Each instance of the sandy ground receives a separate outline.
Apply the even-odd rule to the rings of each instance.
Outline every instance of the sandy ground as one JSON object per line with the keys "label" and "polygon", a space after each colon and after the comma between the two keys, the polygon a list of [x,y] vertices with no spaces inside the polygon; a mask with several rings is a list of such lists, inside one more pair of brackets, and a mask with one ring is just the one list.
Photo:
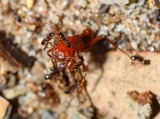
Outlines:
{"label": "sandy ground", "polygon": [[[136,91],[140,93],[150,91],[156,95],[157,95],[157,99],[159,102],[159,94],[160,96],[159,88],[160,66],[159,68],[160,54],[158,53],[146,52],[142,52],[138,54],[145,57],[144,58],[148,59],[152,62],[151,63],[150,65],[144,65],[138,62],[131,63],[130,59],[123,54],[119,52],[113,52],[106,53],[107,57],[106,61],[103,66],[104,70],[104,72],[103,73],[101,69],[93,68],[92,69],[93,71],[89,74],[87,75],[88,83],[88,88],[90,91],[91,96],[95,105],[97,106],[99,110],[107,115],[111,115],[117,117],[121,119],[139,119],[136,114],[139,110],[136,110],[137,105],[130,101],[131,100],[129,97],[128,92],[136,90]],[[96,81],[101,74],[101,77],[98,84],[94,90],[93,91],[93,87]],[[160,115],[156,115],[155,119],[159,119]],[[132,108],[132,103],[136,107]],[[159,108],[158,104],[155,108]],[[143,114],[148,113],[146,108],[146,110],[147,111]]]}
{"label": "sandy ground", "polygon": [[[103,0],[36,0],[38,1],[30,0],[0,0],[0,99],[2,99],[0,103],[6,107],[0,114],[0,118],[4,116],[10,119],[40,119],[130,119],[159,119],[160,117],[159,113],[160,109],[159,102],[160,102],[159,83],[160,71],[159,64],[160,58],[159,54],[160,48],[160,12],[158,3],[152,3],[154,0],[144,0],[137,2],[134,0],[130,3],[125,5],[103,3]],[[93,104],[91,108],[89,99],[83,90],[82,93],[78,93],[74,90],[68,95],[64,93],[64,87],[60,82],[48,81],[52,84],[47,91],[44,89],[43,84],[47,82],[44,77],[50,72],[50,68],[53,66],[41,42],[49,33],[54,31],[46,24],[53,24],[59,31],[64,33],[64,35],[69,36],[81,34],[85,28],[90,28],[94,31],[94,35],[97,36],[101,34],[105,34],[109,38],[122,49],[129,51],[134,50],[133,55],[137,54],[150,61],[150,65],[144,65],[139,62],[133,62],[125,55],[121,52],[117,51],[109,51],[114,49],[107,41],[102,40],[92,47],[81,53],[84,58],[84,62],[88,67],[86,78],[87,82],[87,88]],[[78,76],[70,79],[72,84]],[[6,112],[7,105],[9,109]],[[69,71],[65,71],[66,75]],[[97,79],[100,82],[96,83]]]}

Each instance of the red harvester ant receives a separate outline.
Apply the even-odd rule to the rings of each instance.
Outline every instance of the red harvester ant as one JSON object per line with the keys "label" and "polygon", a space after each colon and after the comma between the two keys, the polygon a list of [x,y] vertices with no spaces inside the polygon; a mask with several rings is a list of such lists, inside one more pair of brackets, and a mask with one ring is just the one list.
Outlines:
{"label": "red harvester ant", "polygon": [[[85,66],[83,57],[81,54],[91,47],[98,41],[102,39],[104,39],[110,43],[114,48],[118,49],[122,52],[133,61],[138,61],[145,65],[146,65],[150,64],[150,60],[147,60],[143,59],[143,57],[135,55],[136,56],[131,56],[126,52],[121,49],[116,45],[105,35],[103,35],[103,34],[96,37],[94,37],[94,32],[90,29],[85,29],[80,35],[66,36],[61,32],[60,32],[54,27],[50,25],[53,32],[49,33],[49,34],[46,38],[42,40],[41,44],[46,46],[44,48],[45,51],[48,47],[49,44],[52,47],[47,50],[47,52],[49,57],[51,58],[53,66],[51,69],[51,72],[45,76],[45,79],[49,79],[53,76],[60,73],[61,72],[63,72],[63,76],[62,77],[65,81],[67,89],[66,88],[66,92],[70,92],[69,91],[68,87],[70,87],[70,79],[69,78],[65,72],[67,70],[71,72],[77,71],[81,71],[79,73],[80,75],[82,72],[86,72],[86,66]],[[83,86],[86,84],[85,79],[82,75],[82,79],[77,83],[77,81],[75,81],[79,91],[81,91]],[[42,26],[42,23],[36,22],[26,23],[24,24],[31,25]],[[17,15],[15,15],[15,21],[20,22],[18,23],[22,22],[21,18]],[[74,84],[71,88],[75,87],[75,85]],[[53,37],[55,39],[52,41]]]}
{"label": "red harvester ant", "polygon": [[[114,47],[118,49],[122,52],[128,57],[132,60],[135,60],[140,62],[146,65],[151,63],[150,62],[149,60],[144,60],[142,57],[138,56],[131,56],[126,52],[121,49],[116,45],[105,35],[100,35],[96,37],[94,37],[94,32],[90,29],[85,29],[80,35],[66,36],[61,32],[60,32],[54,28],[52,25],[53,32],[49,33],[49,34],[46,38],[42,40],[41,44],[44,45],[45,45],[44,50],[46,50],[46,47],[47,49],[49,44],[51,47],[47,52],[52,61],[53,67],[50,74],[47,74],[45,78],[48,79],[55,75],[56,74],[60,71],[68,70],[71,71],[75,71],[80,69],[81,66],[83,70],[84,73],[86,71],[86,67],[84,64],[84,60],[82,55],[80,54],[84,52],[89,48],[92,47],[96,42],[102,39],[104,39],[108,41]],[[79,85],[79,88],[83,89],[82,88],[82,84],[85,84],[83,79]],[[52,38],[54,38],[54,42],[51,42]]]}

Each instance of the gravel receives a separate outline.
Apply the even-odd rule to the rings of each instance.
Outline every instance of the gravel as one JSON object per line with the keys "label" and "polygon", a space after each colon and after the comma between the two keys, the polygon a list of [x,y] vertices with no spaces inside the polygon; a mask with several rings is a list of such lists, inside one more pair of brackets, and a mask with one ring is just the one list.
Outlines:
{"label": "gravel", "polygon": [[[56,114],[57,118],[64,117],[63,115],[67,115],[67,109],[71,107],[76,111],[79,106],[75,95],[69,96],[64,94],[62,90],[54,89],[57,91],[61,101],[58,107],[53,104],[48,104],[48,99],[41,100],[42,98],[39,94],[43,94],[42,85],[44,82],[44,75],[48,72],[50,67],[52,66],[49,58],[41,45],[41,40],[52,30],[45,24],[53,24],[59,29],[67,35],[79,34],[86,28],[88,27],[94,30],[96,35],[105,34],[112,40],[118,43],[119,47],[125,50],[129,50],[160,51],[160,10],[155,6],[148,6],[144,0],[137,3],[134,3],[121,6],[117,4],[109,5],[111,4],[104,3],[100,0],[78,0],[80,1],[72,0],[40,0],[36,1],[30,0],[13,0],[0,0],[0,30],[5,32],[7,37],[11,38],[27,55],[35,58],[34,66],[23,67],[13,72],[15,69],[11,67],[7,64],[5,69],[2,70],[1,68],[4,62],[4,58],[0,57],[0,83],[3,82],[3,86],[0,85],[0,92],[3,93],[3,97],[10,99],[18,98],[19,103],[18,107],[13,107],[14,110],[20,110],[16,112],[20,117],[27,118],[30,116],[30,119],[38,118],[47,119],[54,119]],[[19,23],[13,19],[15,15],[20,16],[23,22]],[[28,25],[27,22],[42,22],[41,26],[32,25]],[[9,72],[12,80],[8,82],[6,77]],[[70,104],[70,101],[77,103]],[[55,98],[53,95],[53,99]]]}

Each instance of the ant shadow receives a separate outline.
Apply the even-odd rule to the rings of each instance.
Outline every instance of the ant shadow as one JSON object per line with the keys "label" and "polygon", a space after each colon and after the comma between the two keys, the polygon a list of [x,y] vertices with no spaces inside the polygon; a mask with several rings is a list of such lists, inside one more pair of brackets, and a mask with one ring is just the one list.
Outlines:
{"label": "ant shadow", "polygon": [[152,93],[154,97],[153,99],[152,108],[152,113],[150,117],[150,119],[153,119],[155,116],[156,118],[156,116],[160,111],[160,105],[156,97],[157,96]]}
{"label": "ant shadow", "polygon": [[102,78],[104,72],[104,68],[103,66],[107,59],[107,57],[106,52],[110,49],[111,49],[109,42],[108,42],[104,39],[102,39],[98,41],[92,46],[94,47],[91,47],[90,52],[91,53],[90,57],[89,62],[92,62],[95,66],[96,67],[101,69],[101,73],[98,77],[93,87],[92,91],[94,91],[99,83],[101,78]]}

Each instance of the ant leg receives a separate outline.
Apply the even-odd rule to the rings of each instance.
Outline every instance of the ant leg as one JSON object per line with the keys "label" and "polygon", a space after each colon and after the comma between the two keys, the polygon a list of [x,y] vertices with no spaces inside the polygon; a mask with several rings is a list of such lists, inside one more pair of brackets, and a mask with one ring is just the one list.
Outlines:
{"label": "ant leg", "polygon": [[26,26],[31,25],[35,25],[37,27],[41,27],[45,24],[41,22],[26,22],[23,20],[22,19],[18,14],[14,14],[14,19],[16,24],[17,21],[18,24],[16,25],[23,26],[21,25],[25,26],[24,25]]}
{"label": "ant leg", "polygon": [[131,56],[126,52],[120,48],[114,43],[113,44],[113,40],[112,42],[106,35],[102,35],[98,36],[95,38],[90,42],[89,43],[90,47],[91,46],[97,42],[99,40],[104,39],[108,41],[113,47],[119,50],[125,54],[125,55],[131,59]]}
{"label": "ant leg", "polygon": [[72,69],[75,69],[73,68],[75,63],[75,60],[76,59],[72,58],[69,65],[69,71],[72,71]]}
{"label": "ant leg", "polygon": [[87,69],[85,65],[84,64],[84,60],[82,56],[81,55],[77,57],[80,59],[77,59],[74,57],[71,59],[69,67],[70,70],[73,69],[76,71],[78,71],[81,65],[82,67],[84,72],[86,72],[86,68]]}
{"label": "ant leg", "polygon": [[51,59],[53,66],[56,66],[57,68],[57,63],[55,59],[54,55],[52,55],[48,53],[48,55]]}
{"label": "ant leg", "polygon": [[78,92],[81,93],[86,84],[86,81],[84,77],[83,78],[80,83],[78,88]]}
{"label": "ant leg", "polygon": [[82,91],[86,86],[87,82],[85,78],[86,76],[86,72],[83,76],[82,73],[83,72],[80,72],[81,76],[81,79],[79,83],[78,81],[78,85],[77,89],[79,90],[77,90],[80,94]]}
{"label": "ant leg", "polygon": [[84,72],[88,71],[87,70],[87,68],[84,63],[84,59],[83,56],[78,53],[78,56],[81,61],[80,60],[80,64],[82,67]]}
{"label": "ant leg", "polygon": [[66,88],[64,91],[67,95],[68,94],[74,91],[77,87],[75,84],[73,84],[67,87]]}
{"label": "ant leg", "polygon": [[[104,38],[106,40],[114,47],[117,49],[118,49],[131,59],[133,61],[137,60],[138,61],[145,65],[146,65],[150,64],[150,60],[143,60],[145,59],[141,60],[142,59],[137,56],[132,56],[130,55],[126,52],[120,48],[115,44],[105,35],[101,35],[99,36],[98,36],[95,38],[90,42],[89,43],[90,47],[91,46],[99,40]],[[137,57],[138,57],[138,58],[137,59]]]}
{"label": "ant leg", "polygon": [[45,45],[44,49],[45,51],[47,47],[48,49],[48,44],[50,44],[52,48],[53,47],[54,47],[52,43],[48,41],[47,42]]}
{"label": "ant leg", "polygon": [[48,54],[48,55],[51,59],[53,66],[51,69],[51,72],[50,73],[45,75],[45,78],[46,80],[52,78],[52,76],[56,74],[57,73],[58,73],[57,63],[55,59],[54,55]]}
{"label": "ant leg", "polygon": [[63,73],[63,77],[65,81],[65,86],[68,87],[70,83],[69,77],[68,76],[64,70],[61,72]]}
{"label": "ant leg", "polygon": [[51,71],[49,75],[48,73],[45,77],[45,79],[53,78],[51,77],[58,73],[60,72],[58,71],[62,71],[63,73],[63,77],[65,80],[66,86],[70,85],[69,84],[69,79],[67,75],[65,73],[65,69],[68,63],[69,62],[62,63],[58,65],[60,66],[57,66],[57,63],[55,59],[54,55],[52,55],[48,54],[48,55],[51,59],[53,66],[51,69]]}
{"label": "ant leg", "polygon": [[82,67],[84,72],[88,71],[87,70],[87,68],[85,64],[83,63],[82,62]]}

